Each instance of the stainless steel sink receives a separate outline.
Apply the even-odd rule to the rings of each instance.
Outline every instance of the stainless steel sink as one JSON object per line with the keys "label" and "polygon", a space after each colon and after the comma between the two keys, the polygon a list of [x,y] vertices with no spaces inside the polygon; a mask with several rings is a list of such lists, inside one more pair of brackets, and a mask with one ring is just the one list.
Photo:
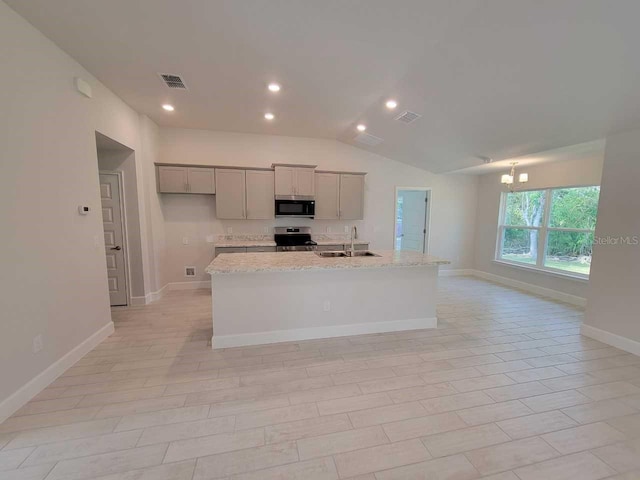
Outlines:
{"label": "stainless steel sink", "polygon": [[381,255],[374,253],[375,252],[361,250],[359,251],[357,250],[353,252],[352,251],[351,256],[358,257],[363,257],[361,256],[368,257],[380,257]]}
{"label": "stainless steel sink", "polygon": [[381,255],[373,253],[374,252],[361,250],[357,250],[353,252],[347,251],[315,251],[316,255],[323,257],[331,258],[340,257],[380,257]]}
{"label": "stainless steel sink", "polygon": [[321,257],[346,257],[348,256],[347,252],[343,251],[316,251],[315,254]]}

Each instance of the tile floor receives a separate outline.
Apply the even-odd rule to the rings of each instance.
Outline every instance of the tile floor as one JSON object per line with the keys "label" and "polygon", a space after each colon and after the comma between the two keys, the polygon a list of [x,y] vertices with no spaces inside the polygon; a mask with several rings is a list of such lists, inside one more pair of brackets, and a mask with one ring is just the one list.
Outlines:
{"label": "tile floor", "polygon": [[116,332],[0,427],[0,479],[84,479],[119,480],[291,479],[312,480],[350,479],[365,480],[427,479],[555,480],[640,479],[640,358],[579,335],[582,310],[469,277],[441,278],[438,329],[211,351],[210,298],[207,291],[176,292],[149,306],[114,310]]}

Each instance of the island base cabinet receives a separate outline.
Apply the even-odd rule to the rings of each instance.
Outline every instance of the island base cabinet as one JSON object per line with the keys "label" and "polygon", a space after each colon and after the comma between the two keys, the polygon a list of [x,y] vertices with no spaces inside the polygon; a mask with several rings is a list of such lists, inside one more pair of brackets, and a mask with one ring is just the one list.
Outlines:
{"label": "island base cabinet", "polygon": [[[432,328],[437,328],[436,308],[438,266],[416,267],[333,269],[220,274],[212,274],[213,335],[212,348],[222,348],[364,334]],[[247,292],[251,292],[251,301],[247,301]]]}

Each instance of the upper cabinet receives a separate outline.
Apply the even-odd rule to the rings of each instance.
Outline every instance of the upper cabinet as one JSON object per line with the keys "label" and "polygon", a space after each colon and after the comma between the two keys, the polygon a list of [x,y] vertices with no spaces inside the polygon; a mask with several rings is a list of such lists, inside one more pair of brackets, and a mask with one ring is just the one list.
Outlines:
{"label": "upper cabinet", "polygon": [[[275,205],[274,196],[274,172],[269,170],[246,170],[245,178],[246,186],[246,207],[245,211],[247,219],[273,219],[275,215],[274,209]],[[218,200],[220,195],[218,194]]]}
{"label": "upper cabinet", "polygon": [[246,219],[246,191],[245,178],[246,174],[245,170],[239,169],[217,169],[216,174],[216,215],[218,219]]}
{"label": "upper cabinet", "polygon": [[336,173],[325,173],[315,172],[315,219],[330,220],[335,220],[339,219],[339,203],[340,175]]}
{"label": "upper cabinet", "polygon": [[340,174],[339,212],[341,220],[360,220],[364,218],[364,174]]}
{"label": "upper cabinet", "polygon": [[269,170],[219,169],[216,170],[216,215],[218,219],[274,219],[274,172]]}
{"label": "upper cabinet", "polygon": [[315,219],[330,220],[362,220],[364,217],[364,174],[345,174],[330,172],[315,172],[315,186],[316,212]]}
{"label": "upper cabinet", "polygon": [[157,166],[158,193],[182,193],[205,194],[215,194],[215,170],[211,167],[162,166]]}
{"label": "upper cabinet", "polygon": [[302,166],[280,165],[274,164],[275,178],[275,196],[313,196],[315,191],[315,184],[314,177],[315,167],[309,166]]}

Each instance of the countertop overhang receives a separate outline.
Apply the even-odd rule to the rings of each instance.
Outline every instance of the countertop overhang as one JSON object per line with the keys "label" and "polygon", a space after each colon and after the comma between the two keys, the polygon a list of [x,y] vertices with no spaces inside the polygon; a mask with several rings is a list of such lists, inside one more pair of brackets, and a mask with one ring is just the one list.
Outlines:
{"label": "countertop overhang", "polygon": [[380,257],[343,257],[331,258],[321,257],[312,252],[262,253],[244,253],[222,254],[215,258],[205,270],[209,275],[243,273],[305,271],[339,269],[391,268],[404,267],[421,267],[445,265],[451,262],[437,257],[416,252],[402,251],[373,251]]}

